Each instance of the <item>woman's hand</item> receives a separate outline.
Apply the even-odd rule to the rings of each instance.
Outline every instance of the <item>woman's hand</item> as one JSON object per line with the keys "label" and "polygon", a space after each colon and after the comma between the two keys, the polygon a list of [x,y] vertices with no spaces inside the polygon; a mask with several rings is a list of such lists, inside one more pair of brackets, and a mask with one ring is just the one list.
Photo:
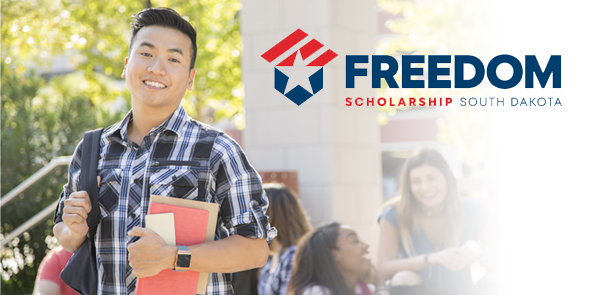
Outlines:
{"label": "woman's hand", "polygon": [[427,260],[428,264],[438,264],[452,271],[458,271],[463,269],[474,261],[475,257],[471,250],[466,247],[462,247],[460,248],[448,248],[441,251],[435,253],[429,254]]}
{"label": "woman's hand", "polygon": [[460,248],[461,253],[462,251],[462,256],[463,262],[466,266],[471,264],[477,261],[482,257],[483,253],[483,251],[479,243],[474,241],[468,241],[461,247]]}

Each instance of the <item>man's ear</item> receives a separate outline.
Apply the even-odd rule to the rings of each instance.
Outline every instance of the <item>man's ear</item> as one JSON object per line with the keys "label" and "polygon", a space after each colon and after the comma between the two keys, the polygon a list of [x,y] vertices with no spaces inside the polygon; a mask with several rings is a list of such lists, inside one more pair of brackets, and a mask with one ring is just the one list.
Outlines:
{"label": "man's ear", "polygon": [[192,90],[194,83],[195,73],[196,73],[195,69],[191,69],[190,74],[187,90]]}
{"label": "man's ear", "polygon": [[125,65],[122,73],[121,78],[125,78],[126,67],[128,62],[128,57],[126,57],[125,60]]}

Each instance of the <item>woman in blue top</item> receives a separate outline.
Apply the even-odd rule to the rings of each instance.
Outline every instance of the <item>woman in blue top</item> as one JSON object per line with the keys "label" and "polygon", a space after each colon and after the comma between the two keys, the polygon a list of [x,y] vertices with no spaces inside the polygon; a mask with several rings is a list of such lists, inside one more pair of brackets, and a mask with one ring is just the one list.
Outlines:
{"label": "woman in blue top", "polygon": [[269,200],[269,207],[267,213],[271,226],[276,228],[278,232],[277,237],[272,240],[270,247],[270,256],[267,263],[261,270],[258,285],[258,295],[283,295],[287,293],[288,286],[292,271],[295,254],[297,247],[298,240],[311,229],[308,218],[303,209],[297,196],[293,191],[281,184],[266,184],[263,186]]}
{"label": "woman in blue top", "polygon": [[378,252],[379,269],[384,278],[391,278],[390,286],[403,290],[411,286],[419,286],[411,289],[421,288],[422,293],[428,292],[438,294],[459,294],[472,293],[474,286],[471,279],[470,265],[481,257],[485,230],[485,213],[476,203],[459,199],[456,182],[450,168],[442,156],[434,150],[419,150],[409,157],[402,171],[399,196],[387,204],[380,215],[380,236]]}

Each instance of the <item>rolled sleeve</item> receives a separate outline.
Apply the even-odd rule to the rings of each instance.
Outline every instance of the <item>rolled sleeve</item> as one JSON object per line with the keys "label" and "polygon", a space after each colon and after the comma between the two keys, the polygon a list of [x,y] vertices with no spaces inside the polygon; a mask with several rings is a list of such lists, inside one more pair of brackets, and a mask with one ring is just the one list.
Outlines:
{"label": "rolled sleeve", "polygon": [[79,190],[79,187],[78,187],[81,168],[82,141],[81,140],[76,149],[69,166],[68,175],[68,182],[63,186],[63,190],[60,196],[59,201],[56,207],[53,220],[55,224],[62,222],[63,211],[65,200],[67,200],[72,192],[75,192]]}
{"label": "rolled sleeve", "polygon": [[220,206],[220,212],[221,224],[218,224],[223,237],[237,234],[254,239],[266,239],[268,243],[277,235],[276,229],[271,227],[265,213],[268,206],[268,199],[262,187],[262,179],[250,164],[244,153],[236,142],[222,134],[217,138],[212,155],[216,181],[215,197]]}

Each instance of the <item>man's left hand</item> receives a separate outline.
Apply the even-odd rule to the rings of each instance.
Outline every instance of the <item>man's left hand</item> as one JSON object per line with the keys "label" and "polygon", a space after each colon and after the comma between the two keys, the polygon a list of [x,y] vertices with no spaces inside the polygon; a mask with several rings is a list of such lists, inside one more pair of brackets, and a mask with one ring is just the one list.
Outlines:
{"label": "man's left hand", "polygon": [[132,274],[138,278],[153,276],[165,269],[169,269],[173,267],[177,249],[175,246],[167,245],[162,237],[161,237],[153,231],[149,229],[139,227],[135,227],[127,233],[130,236],[136,236],[141,238],[133,243],[129,244],[127,248],[129,253],[128,257],[130,265],[133,269]]}

